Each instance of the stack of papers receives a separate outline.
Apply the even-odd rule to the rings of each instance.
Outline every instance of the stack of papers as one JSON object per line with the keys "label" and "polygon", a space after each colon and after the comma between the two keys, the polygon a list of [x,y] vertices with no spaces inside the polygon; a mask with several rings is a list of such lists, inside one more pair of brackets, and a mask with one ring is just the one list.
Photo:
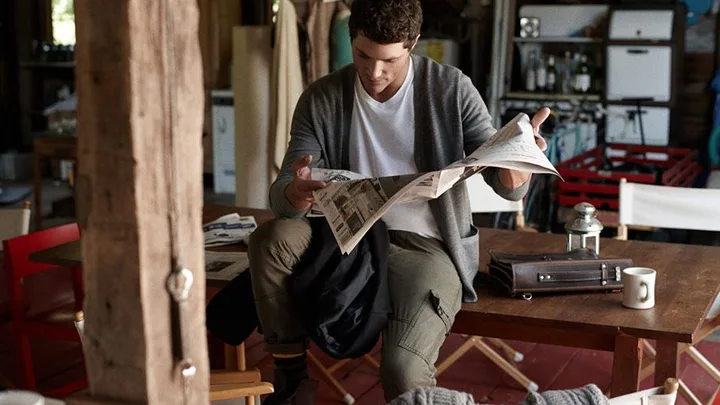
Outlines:
{"label": "stack of papers", "polygon": [[241,216],[235,212],[221,217],[203,226],[204,239],[205,247],[222,246],[235,244],[243,242],[247,243],[246,239],[257,227],[256,219],[252,216]]}

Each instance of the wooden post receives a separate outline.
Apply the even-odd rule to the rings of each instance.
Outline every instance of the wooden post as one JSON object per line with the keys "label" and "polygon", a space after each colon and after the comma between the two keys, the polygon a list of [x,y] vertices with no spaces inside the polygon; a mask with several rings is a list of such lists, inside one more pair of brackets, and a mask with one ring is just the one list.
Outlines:
{"label": "wooden post", "polygon": [[[200,404],[209,403],[208,361],[205,321],[205,282],[201,216],[202,204],[202,154],[201,139],[203,108],[202,60],[198,42],[198,9],[196,0],[113,1],[75,0],[77,34],[76,63],[78,106],[79,158],[82,162],[77,180],[77,207],[82,236],[82,248],[85,289],[85,351],[90,389],[85,397],[75,399],[75,403]],[[174,344],[171,336],[175,326],[171,299],[165,286],[174,261],[193,272],[194,279],[180,324],[187,342],[186,354],[192,359],[197,370],[186,386],[173,357]]]}

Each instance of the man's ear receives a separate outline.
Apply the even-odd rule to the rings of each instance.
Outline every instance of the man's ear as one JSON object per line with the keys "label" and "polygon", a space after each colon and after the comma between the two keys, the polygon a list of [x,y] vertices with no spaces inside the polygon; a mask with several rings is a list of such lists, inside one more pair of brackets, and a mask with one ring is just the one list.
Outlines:
{"label": "man's ear", "polygon": [[418,35],[414,40],[410,48],[409,49],[410,52],[412,52],[417,44],[420,37],[420,35]]}

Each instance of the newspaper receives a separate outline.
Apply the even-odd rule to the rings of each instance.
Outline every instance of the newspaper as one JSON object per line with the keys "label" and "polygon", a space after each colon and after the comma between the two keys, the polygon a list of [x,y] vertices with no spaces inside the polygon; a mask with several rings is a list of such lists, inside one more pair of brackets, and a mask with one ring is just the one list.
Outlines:
{"label": "newspaper", "polygon": [[206,247],[217,246],[230,245],[246,241],[247,236],[257,228],[256,219],[252,216],[241,216],[235,212],[224,216],[204,225],[203,226],[204,242]]}
{"label": "newspaper", "polygon": [[529,117],[525,113],[520,113],[471,154],[439,171],[394,176],[370,178],[355,173],[339,170],[313,169],[312,178],[328,181],[327,186],[313,192],[315,203],[313,216],[321,212],[327,219],[338,245],[343,253],[349,253],[378,219],[394,204],[415,201],[431,200],[438,197],[458,183],[480,172],[487,167],[494,167],[519,170],[532,173],[560,175],[542,151],[537,147]]}
{"label": "newspaper", "polygon": [[217,280],[223,280],[227,281],[231,280],[240,273],[249,267],[249,262],[247,253],[243,252],[218,252],[205,250],[205,259],[206,279]]}

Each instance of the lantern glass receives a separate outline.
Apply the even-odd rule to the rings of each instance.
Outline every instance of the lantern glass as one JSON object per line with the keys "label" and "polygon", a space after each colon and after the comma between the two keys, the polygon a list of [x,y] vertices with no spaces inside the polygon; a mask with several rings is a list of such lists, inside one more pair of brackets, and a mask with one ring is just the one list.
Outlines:
{"label": "lantern glass", "polygon": [[580,249],[589,248],[593,250],[599,255],[599,245],[600,239],[599,234],[591,233],[593,234],[584,234],[568,233],[567,236],[566,250],[569,251],[576,249]]}

